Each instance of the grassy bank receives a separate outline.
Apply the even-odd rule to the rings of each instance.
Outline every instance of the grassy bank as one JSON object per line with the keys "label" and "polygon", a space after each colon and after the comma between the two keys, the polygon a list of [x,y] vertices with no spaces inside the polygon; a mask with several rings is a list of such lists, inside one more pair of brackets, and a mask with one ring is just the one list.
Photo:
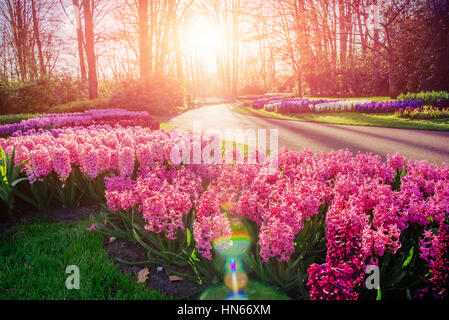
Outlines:
{"label": "grassy bank", "polygon": [[383,127],[409,129],[431,130],[444,131],[449,131],[449,119],[423,120],[413,120],[401,118],[392,113],[382,114],[373,114],[353,112],[333,113],[306,113],[285,115],[273,112],[269,112],[264,110],[257,110],[247,107],[242,106],[233,108],[233,111],[244,115],[271,118],[285,120],[291,120],[309,122],[326,123],[348,125]]}
{"label": "grassy bank", "polygon": [[[62,299],[157,299],[165,299],[162,295],[155,291],[149,289],[142,284],[137,284],[135,279],[128,275],[123,275],[119,269],[109,258],[107,253],[103,248],[103,237],[97,232],[90,232],[86,229],[91,225],[86,221],[72,224],[54,223],[48,218],[41,218],[36,220],[25,223],[7,231],[0,236],[0,299],[43,299],[47,300]],[[64,273],[68,265],[75,265],[79,267],[80,273],[80,290],[68,290],[65,285],[65,280],[71,275]]]}

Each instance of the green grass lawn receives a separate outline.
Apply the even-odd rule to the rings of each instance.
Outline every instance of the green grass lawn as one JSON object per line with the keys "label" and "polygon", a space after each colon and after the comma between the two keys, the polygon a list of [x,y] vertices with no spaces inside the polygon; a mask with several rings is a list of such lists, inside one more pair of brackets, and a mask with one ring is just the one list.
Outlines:
{"label": "green grass lawn", "polygon": [[325,123],[351,125],[365,126],[384,127],[411,129],[431,130],[444,131],[449,131],[449,119],[423,120],[413,120],[401,118],[392,113],[382,114],[373,114],[353,112],[331,113],[305,113],[285,115],[273,112],[269,112],[264,110],[256,110],[249,107],[240,106],[234,108],[233,111],[244,115],[263,117],[286,120],[291,120],[309,122]]}
{"label": "green grass lawn", "polygon": [[[107,252],[103,248],[103,236],[98,232],[90,232],[86,229],[93,223],[88,221],[72,223],[56,223],[49,217],[45,217],[26,221],[22,224],[8,230],[0,236],[0,300],[165,300],[169,299],[158,292],[147,287],[143,284],[137,284],[134,276],[122,274],[120,270],[108,256]],[[251,300],[284,300],[289,298],[273,289],[256,282],[250,281],[243,290]],[[230,290],[223,284],[206,289],[198,298],[202,300],[220,300],[225,299]],[[79,266],[80,273],[80,289],[67,290],[65,283],[70,274],[66,273],[66,268],[71,265]]]}
{"label": "green grass lawn", "polygon": [[0,125],[17,123],[23,121],[21,120],[26,120],[37,117],[38,116],[42,114],[36,113],[24,113],[22,114],[0,115]]}
{"label": "green grass lawn", "polygon": [[[41,218],[37,220],[27,222],[7,231],[0,236],[0,299],[43,299],[47,300],[76,299],[102,299],[153,299],[160,300],[166,298],[159,293],[146,287],[142,284],[137,284],[136,279],[129,275],[123,275],[119,269],[109,258],[107,253],[103,248],[103,236],[97,232],[90,232],[86,229],[90,226],[88,221],[69,224],[51,222],[51,218]],[[68,290],[65,285],[65,281],[70,274],[65,274],[66,266],[75,265],[80,268],[80,289]]]}

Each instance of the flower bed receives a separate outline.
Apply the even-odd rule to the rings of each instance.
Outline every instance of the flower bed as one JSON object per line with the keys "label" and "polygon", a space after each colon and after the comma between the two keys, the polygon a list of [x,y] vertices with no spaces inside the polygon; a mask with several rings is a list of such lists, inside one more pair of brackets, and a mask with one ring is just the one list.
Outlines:
{"label": "flower bed", "polygon": [[[447,294],[440,290],[449,282],[448,261],[441,258],[448,251],[447,230],[449,207],[449,167],[438,168],[423,162],[409,161],[406,165],[404,159],[398,155],[390,157],[386,164],[377,156],[359,154],[355,157],[346,151],[316,154],[306,151],[299,153],[283,150],[279,157],[280,170],[277,174],[270,176],[261,175],[259,170],[253,166],[235,166],[225,167],[219,179],[210,185],[196,210],[201,214],[196,222],[194,232],[199,250],[206,258],[211,258],[211,239],[229,231],[228,225],[217,229],[217,224],[226,222],[229,216],[251,221],[258,235],[257,252],[265,264],[279,264],[288,269],[289,264],[297,267],[298,259],[308,258],[311,263],[307,266],[309,294],[312,299],[357,299],[363,292],[366,266],[373,265],[380,267],[386,290],[399,291],[401,285],[413,293],[412,274],[418,271],[416,256],[420,250],[422,257],[434,257],[428,261],[428,266],[436,264],[438,275],[428,283],[429,290],[439,298]],[[321,257],[310,255],[313,251],[320,252],[320,247],[307,247],[314,239],[304,238],[311,235],[302,233],[303,229],[322,220],[325,224],[326,249]],[[396,288],[387,271],[399,272],[403,277],[403,283]],[[438,247],[426,247],[426,237],[439,243]],[[224,211],[220,209],[220,203],[232,203],[231,209]],[[413,267],[407,270],[407,263],[413,260]],[[257,271],[257,263],[250,264]],[[417,245],[421,236],[420,249]],[[410,254],[415,249],[416,255]],[[259,270],[259,277],[264,273]]]}
{"label": "flower bed", "polygon": [[372,113],[391,112],[395,112],[399,110],[404,109],[408,107],[422,107],[424,103],[420,100],[406,100],[402,101],[373,102],[362,104],[355,104],[355,111],[362,112]]}
{"label": "flower bed", "polygon": [[443,100],[438,100],[433,103],[433,105],[437,108],[441,110],[442,109],[449,109],[449,99],[441,99]]}
{"label": "flower bed", "polygon": [[414,119],[412,120],[419,119],[425,119],[429,120],[436,119],[449,119],[449,108],[445,108],[441,109],[437,107],[431,107],[425,106],[417,108],[409,107],[405,109],[400,110],[396,113],[399,117],[403,118]]}
{"label": "flower bed", "polygon": [[158,124],[151,117],[148,112],[135,112],[119,109],[95,109],[79,113],[46,114],[17,123],[0,126],[0,135],[9,135],[17,132],[26,131],[34,129],[51,128],[58,128],[74,126],[87,126],[99,124],[118,124],[124,126],[134,126],[139,125],[151,127],[157,130]]}
{"label": "flower bed", "polygon": [[318,104],[326,102],[335,102],[339,100],[316,100],[302,99],[298,98],[288,99],[281,97],[276,97],[274,98],[266,98],[260,99],[253,101],[252,106],[253,109],[265,109],[266,111],[284,113],[282,114],[295,113],[310,112],[312,111],[312,107]]}
{"label": "flower bed", "polygon": [[338,112],[353,111],[355,110],[355,106],[359,104],[362,105],[366,104],[371,102],[369,100],[365,100],[363,101],[333,101],[325,102],[315,105],[312,109],[312,111],[317,113],[324,112]]}
{"label": "flower bed", "polygon": [[423,91],[419,93],[413,93],[401,94],[399,97],[400,100],[421,100],[426,105],[435,105],[438,101],[442,101],[447,105],[444,107],[449,107],[448,102],[449,104],[449,92],[445,91],[435,91],[429,92],[431,91],[425,92]]}
{"label": "flower bed", "polygon": [[[248,274],[303,299],[373,299],[379,296],[395,298],[446,297],[449,275],[448,253],[449,166],[438,167],[425,162],[407,161],[399,155],[391,156],[384,163],[379,156],[338,151],[328,153],[294,152],[283,149],[278,155],[279,170],[268,175],[266,171],[270,158],[260,153],[249,154],[247,158],[265,160],[255,164],[235,162],[242,157],[235,151],[216,164],[173,163],[174,150],[180,146],[189,147],[186,159],[193,160],[195,147],[204,152],[213,138],[175,130],[168,131],[137,127],[121,128],[104,125],[98,126],[67,128],[2,139],[0,143],[9,155],[16,148],[16,163],[29,158],[22,173],[29,178],[29,191],[21,190],[34,198],[43,208],[52,201],[40,198],[53,193],[54,200],[65,205],[78,205],[79,197],[73,197],[74,192],[107,204],[111,211],[109,223],[99,222],[99,230],[136,240],[150,252],[154,263],[192,266],[192,274],[206,282],[222,275],[220,258],[214,250],[215,240],[229,237],[238,228],[246,228],[253,242],[245,259]],[[366,268],[379,267],[382,288],[373,291],[365,288]]]}
{"label": "flower bed", "polygon": [[289,100],[284,100],[279,103],[276,108],[272,108],[270,104],[265,106],[265,110],[270,111],[277,112],[283,114],[298,113],[313,112],[315,107],[319,105],[325,103],[330,103],[339,101],[337,100],[319,100],[297,99],[287,99]]}
{"label": "flower bed", "polygon": [[265,99],[255,100],[252,104],[252,109],[264,109],[270,112],[276,112],[282,114],[307,113],[311,112],[316,113],[351,112],[378,113],[394,112],[409,107],[422,107],[423,105],[422,101],[418,100],[395,101],[379,102],[374,102],[367,100],[356,101],[356,100],[347,101],[337,100],[320,100],[298,99],[287,99],[275,98],[273,99]]}
{"label": "flower bed", "polygon": [[282,101],[283,99],[282,97],[270,98],[272,97],[266,98],[265,96],[265,98],[254,100],[251,105],[253,109],[262,109],[267,105],[271,103],[274,103],[278,101]]}

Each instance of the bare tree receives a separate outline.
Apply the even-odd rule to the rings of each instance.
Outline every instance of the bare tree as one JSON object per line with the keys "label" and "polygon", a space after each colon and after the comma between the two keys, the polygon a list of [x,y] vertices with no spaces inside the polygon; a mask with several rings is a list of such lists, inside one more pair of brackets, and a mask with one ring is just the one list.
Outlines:
{"label": "bare tree", "polygon": [[141,79],[146,83],[148,83],[150,77],[151,69],[151,60],[149,48],[149,5],[148,0],[138,0],[137,6],[138,6],[139,39],[140,49],[140,69]]}
{"label": "bare tree", "polygon": [[10,26],[16,56],[18,64],[19,73],[21,81],[25,82],[28,78],[28,74],[29,72],[28,67],[30,60],[29,56],[30,52],[29,50],[30,38],[30,31],[31,19],[30,8],[27,1],[13,0],[5,0],[0,7],[0,12],[2,16]]}
{"label": "bare tree", "polygon": [[40,31],[38,15],[36,8],[36,5],[35,0],[31,0],[32,16],[33,22],[33,26],[34,38],[37,46],[38,52],[39,64],[41,77],[46,75],[46,69],[43,54],[41,38]]}
{"label": "bare tree", "polygon": [[224,96],[236,96],[238,92],[239,84],[240,42],[240,25],[243,14],[243,5],[241,0],[226,0],[222,1],[216,0],[212,0],[208,3],[212,11],[219,27],[225,36],[225,42],[222,49],[217,58],[218,75]]}
{"label": "bare tree", "polygon": [[81,78],[83,82],[87,82],[87,73],[85,64],[84,51],[84,35],[82,25],[81,16],[81,12],[78,0],[72,0],[73,4],[75,19],[77,35],[78,51]]}
{"label": "bare tree", "polygon": [[380,7],[376,7],[380,16],[375,18],[373,32],[367,32],[373,43],[369,48],[383,57],[388,65],[389,94],[392,99],[397,98],[399,91],[397,80],[397,65],[396,46],[401,40],[399,32],[400,25],[403,19],[405,19],[413,12],[409,9],[413,6],[413,0],[388,0],[381,3],[373,2],[373,4]]}
{"label": "bare tree", "polygon": [[98,81],[96,60],[94,42],[94,35],[93,12],[95,5],[94,0],[83,0],[83,4],[85,23],[85,35],[86,43],[85,47],[88,66],[88,72],[89,94],[89,99],[94,99],[98,98]]}

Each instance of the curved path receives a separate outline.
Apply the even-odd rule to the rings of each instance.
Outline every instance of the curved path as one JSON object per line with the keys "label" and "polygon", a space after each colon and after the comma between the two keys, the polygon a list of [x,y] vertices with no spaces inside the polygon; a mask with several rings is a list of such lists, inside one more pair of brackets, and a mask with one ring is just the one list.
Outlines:
{"label": "curved path", "polygon": [[189,111],[170,120],[168,124],[178,128],[192,130],[194,121],[200,121],[203,130],[212,129],[217,129],[223,132],[227,129],[279,129],[279,148],[285,146],[291,150],[302,151],[305,147],[315,152],[342,149],[348,149],[353,152],[370,152],[380,155],[384,160],[388,153],[392,154],[399,152],[408,158],[419,160],[426,160],[438,164],[445,162],[449,164],[449,132],[416,130],[389,128],[339,125],[322,123],[317,123],[272,119],[242,115],[231,111],[232,105],[221,105],[211,106]]}

